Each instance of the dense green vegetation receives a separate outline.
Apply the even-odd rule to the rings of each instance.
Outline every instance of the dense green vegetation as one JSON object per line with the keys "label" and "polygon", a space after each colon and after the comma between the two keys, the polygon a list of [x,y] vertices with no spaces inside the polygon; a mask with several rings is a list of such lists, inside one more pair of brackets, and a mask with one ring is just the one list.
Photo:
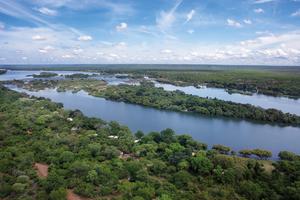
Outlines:
{"label": "dense green vegetation", "polygon": [[62,92],[68,90],[70,90],[74,92],[77,92],[81,90],[84,90],[92,94],[97,93],[106,88],[106,82],[100,80],[86,79],[70,79],[66,80],[50,80],[44,81],[38,80],[34,80],[26,82],[21,80],[7,81],[3,83],[13,84],[17,86],[31,91],[35,91],[42,90],[48,88],[53,88],[51,89],[57,88],[57,92]]}
{"label": "dense green vegetation", "polygon": [[[155,132],[145,135],[140,131],[133,135],[127,127],[121,126],[115,122],[107,123],[98,119],[84,117],[80,111],[65,111],[60,104],[55,104],[44,98],[32,98],[0,87],[0,198],[5,199],[30,200],[28,199],[57,200],[66,199],[66,189],[71,189],[79,195],[96,199],[132,199],[137,200],[144,199],[148,200],[155,199],[164,200],[175,199],[218,199],[223,200],[246,199],[295,200],[300,198],[300,157],[290,152],[281,152],[279,155],[282,160],[275,162],[235,157],[230,148],[220,145],[215,145],[213,150],[207,150],[207,145],[194,141],[189,135],[175,135],[171,129],[167,129],[161,132]],[[49,165],[48,177],[39,178],[33,166],[37,162]]]}
{"label": "dense green vegetation", "polygon": [[108,88],[92,95],[98,95],[109,99],[144,105],[160,109],[164,109],[177,111],[197,113],[210,116],[220,116],[243,119],[253,120],[263,122],[275,123],[282,124],[300,126],[300,117],[292,114],[285,114],[278,110],[274,109],[264,109],[247,104],[241,104],[214,99],[210,99],[184,94],[183,92],[177,91],[172,92],[163,90],[162,88],[156,88],[150,83],[143,83],[139,86],[131,86],[127,85],[113,86],[106,87]]}
{"label": "dense green vegetation", "polygon": [[65,75],[66,78],[75,78],[73,79],[78,78],[87,78],[91,75],[87,74],[79,73],[74,73],[76,74]]}
{"label": "dense green vegetation", "polygon": [[58,76],[58,74],[57,73],[49,72],[42,72],[39,74],[33,74],[32,76],[35,78],[48,78]]}
{"label": "dense green vegetation", "polygon": [[236,90],[243,92],[247,92],[258,93],[275,96],[287,96],[293,98],[300,98],[300,72],[279,72],[275,71],[253,70],[199,70],[189,71],[175,70],[171,71],[157,70],[155,71],[149,71],[143,72],[148,75],[155,78],[159,81],[170,83],[177,85],[196,85],[194,86],[205,84],[209,87],[215,87],[228,89],[233,92]]}

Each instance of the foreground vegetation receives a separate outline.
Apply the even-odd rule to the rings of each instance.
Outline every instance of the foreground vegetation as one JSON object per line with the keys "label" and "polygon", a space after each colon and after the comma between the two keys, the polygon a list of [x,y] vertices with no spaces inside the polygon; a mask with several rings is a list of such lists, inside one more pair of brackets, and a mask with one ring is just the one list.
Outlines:
{"label": "foreground vegetation", "polygon": [[175,70],[171,71],[171,70],[166,71],[162,70],[153,71],[149,71],[143,72],[150,76],[155,78],[159,81],[173,84],[178,85],[194,85],[196,86],[205,84],[209,87],[225,88],[232,92],[236,92],[249,93],[247,92],[276,96],[285,96],[293,98],[300,98],[300,72],[279,72],[275,71],[253,70],[196,70],[191,71]]}
{"label": "foreground vegetation", "polygon": [[[229,155],[234,154],[230,148],[220,145],[215,145],[212,150],[207,150],[207,145],[194,141],[189,135],[177,135],[170,129],[145,135],[140,131],[133,135],[127,127],[121,126],[115,122],[107,123],[99,119],[84,117],[80,111],[64,111],[61,104],[56,104],[42,98],[32,98],[0,87],[0,142],[1,146],[0,159],[0,198],[25,200],[29,199],[54,200],[66,199],[66,189],[70,189],[81,196],[96,199],[123,199],[146,200],[157,199],[161,200],[178,199],[226,199],[230,200],[239,199],[270,199],[275,200],[300,199],[300,160],[299,156],[289,152],[283,152],[279,154],[281,160],[274,162],[245,158]],[[49,166],[49,171],[45,177],[38,177],[33,166]]]}

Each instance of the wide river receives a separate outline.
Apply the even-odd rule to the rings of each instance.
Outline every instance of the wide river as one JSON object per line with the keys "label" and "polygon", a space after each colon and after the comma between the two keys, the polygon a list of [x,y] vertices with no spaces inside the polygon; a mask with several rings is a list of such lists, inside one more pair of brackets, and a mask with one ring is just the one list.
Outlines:
{"label": "wide river", "polygon": [[50,98],[52,101],[62,103],[66,109],[79,109],[87,116],[100,118],[109,121],[117,121],[124,125],[128,126],[133,131],[141,130],[147,133],[154,131],[160,131],[167,128],[171,128],[179,134],[189,134],[195,139],[206,143],[209,145],[218,144],[222,144],[230,146],[235,150],[239,150],[249,148],[261,148],[269,150],[276,156],[280,150],[285,150],[300,153],[300,128],[292,127],[283,127],[265,124],[259,124],[241,120],[235,120],[220,118],[212,118],[199,115],[159,110],[138,105],[112,101],[101,98],[90,96],[85,92],[81,91],[75,94],[69,91],[60,93],[53,89],[48,89],[37,92],[30,92],[22,89],[11,87],[13,89],[20,92],[25,92],[34,96]]}
{"label": "wide river", "polygon": [[[31,92],[11,86],[10,88],[20,92],[25,92],[31,95],[48,98],[55,102],[63,103],[65,109],[79,109],[87,116],[100,118],[107,121],[117,121],[124,125],[128,126],[133,131],[141,130],[147,133],[154,131],[160,131],[166,128],[172,128],[177,134],[189,134],[195,139],[206,143],[210,146],[214,144],[222,144],[230,146],[235,150],[239,150],[249,148],[261,148],[269,150],[276,156],[280,150],[285,150],[300,153],[300,128],[294,127],[282,127],[274,125],[254,123],[249,121],[220,118],[212,118],[199,115],[184,113],[159,110],[142,106],[107,100],[89,95],[85,92],[81,91],[75,94],[71,92],[63,92],[59,93],[53,89],[49,89],[37,92]],[[124,81],[111,77],[106,79],[111,81],[110,84],[116,84]],[[0,80],[8,80],[4,75],[0,75]]]}

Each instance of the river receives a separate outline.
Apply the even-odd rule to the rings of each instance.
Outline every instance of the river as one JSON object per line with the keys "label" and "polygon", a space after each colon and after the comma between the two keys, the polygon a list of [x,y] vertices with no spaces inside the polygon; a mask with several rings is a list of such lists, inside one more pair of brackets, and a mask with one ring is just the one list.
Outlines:
{"label": "river", "polygon": [[37,92],[31,92],[18,88],[12,87],[10,88],[20,92],[25,92],[31,95],[48,98],[55,102],[63,103],[65,109],[79,109],[87,116],[100,118],[107,121],[117,121],[129,127],[133,131],[141,130],[146,133],[153,131],[160,131],[167,128],[172,128],[177,134],[189,134],[196,140],[201,141],[209,145],[218,144],[223,144],[231,147],[235,150],[258,148],[266,149],[272,151],[275,157],[279,151],[284,150],[300,153],[300,148],[299,144],[300,138],[300,128],[294,127],[282,127],[273,125],[253,123],[248,121],[205,117],[200,115],[168,111],[159,110],[138,105],[112,101],[101,98],[90,96],[86,92],[81,91],[75,94],[69,91],[60,93],[53,89],[48,89]]}

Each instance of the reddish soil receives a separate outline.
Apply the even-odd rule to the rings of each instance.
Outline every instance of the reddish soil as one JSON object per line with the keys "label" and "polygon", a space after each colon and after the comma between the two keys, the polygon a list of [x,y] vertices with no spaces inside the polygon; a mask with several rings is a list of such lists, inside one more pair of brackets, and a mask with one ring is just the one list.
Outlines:
{"label": "reddish soil", "polygon": [[45,164],[39,163],[35,163],[34,166],[35,169],[37,169],[37,173],[39,177],[47,177],[48,175],[48,170],[49,166]]}
{"label": "reddish soil", "polygon": [[67,200],[92,200],[88,198],[81,197],[73,192],[72,190],[68,189],[67,192]]}

